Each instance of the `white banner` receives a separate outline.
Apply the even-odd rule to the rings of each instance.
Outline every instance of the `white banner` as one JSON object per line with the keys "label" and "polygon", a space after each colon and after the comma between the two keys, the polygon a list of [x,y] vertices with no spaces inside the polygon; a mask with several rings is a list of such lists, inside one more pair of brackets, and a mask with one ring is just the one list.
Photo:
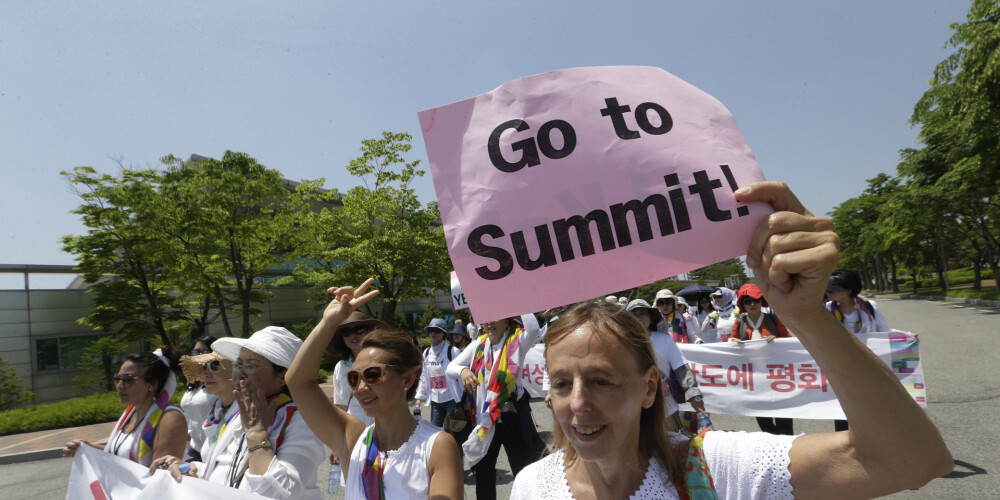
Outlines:
{"label": "white banner", "polygon": [[[677,344],[693,371],[703,395],[706,410],[712,413],[753,416],[818,419],[846,419],[833,390],[811,356],[796,338],[781,338],[769,343],[762,340],[743,343]],[[910,394],[926,411],[926,400],[917,339],[905,332],[858,334],[859,339],[864,343],[890,367]],[[690,405],[683,404],[680,409],[691,411]]]}
{"label": "white banner", "polygon": [[529,393],[533,397],[539,398],[545,396],[547,389],[542,386],[546,375],[546,366],[544,356],[545,347],[543,343],[538,343],[529,350],[525,357],[519,376],[521,384]]}
{"label": "white banner", "polygon": [[255,494],[227,487],[196,478],[185,478],[178,484],[167,471],[158,470],[150,477],[147,467],[83,444],[76,453],[71,470],[66,499],[111,500],[145,499],[154,500],[188,500],[194,498],[207,498],[224,500],[257,499],[265,498]]}
{"label": "white banner", "polygon": [[469,309],[469,305],[465,298],[462,288],[455,271],[451,271],[450,274],[451,296],[453,305],[453,310],[462,310]]}

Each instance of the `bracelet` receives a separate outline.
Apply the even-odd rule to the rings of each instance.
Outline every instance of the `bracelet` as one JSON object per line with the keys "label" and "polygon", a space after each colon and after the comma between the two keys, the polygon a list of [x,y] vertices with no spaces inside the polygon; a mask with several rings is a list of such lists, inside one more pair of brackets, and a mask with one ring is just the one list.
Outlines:
{"label": "bracelet", "polygon": [[262,442],[249,448],[247,453],[263,448],[272,449],[272,445],[269,439],[264,439]]}

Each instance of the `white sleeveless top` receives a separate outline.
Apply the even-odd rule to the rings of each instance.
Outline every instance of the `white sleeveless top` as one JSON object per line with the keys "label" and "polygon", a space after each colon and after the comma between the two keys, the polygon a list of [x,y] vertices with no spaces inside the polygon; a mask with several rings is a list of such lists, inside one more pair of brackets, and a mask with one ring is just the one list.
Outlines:
{"label": "white sleeveless top", "polygon": [[[105,451],[112,454],[131,460],[133,456],[138,457],[139,449],[139,436],[145,428],[147,422],[153,411],[158,408],[152,404],[144,416],[141,422],[135,427],[131,433],[126,434],[121,432],[121,428],[123,427],[131,412],[125,412],[120,418],[119,423],[112,431],[108,439],[105,447]],[[179,411],[183,413],[181,409],[175,406],[166,406],[164,413],[174,410]],[[152,457],[150,455],[150,462],[142,465],[150,465]]]}
{"label": "white sleeveless top", "polygon": [[[418,424],[409,439],[396,450],[386,452],[386,468],[383,474],[383,482],[385,490],[385,498],[392,499],[429,498],[429,460],[434,442],[438,434],[443,431],[425,420],[417,418]],[[365,461],[366,447],[363,442],[371,425],[362,432],[351,453],[345,493],[345,500],[365,500],[361,475]]]}

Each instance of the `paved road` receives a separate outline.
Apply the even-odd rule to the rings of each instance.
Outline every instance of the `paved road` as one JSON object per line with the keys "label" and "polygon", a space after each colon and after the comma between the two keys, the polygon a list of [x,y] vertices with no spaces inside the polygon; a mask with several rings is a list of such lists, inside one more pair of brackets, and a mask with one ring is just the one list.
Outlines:
{"label": "paved road", "polygon": [[[889,497],[903,499],[930,499],[951,498],[962,499],[997,498],[1000,491],[1000,400],[1000,378],[992,377],[1000,360],[994,352],[993,340],[1000,340],[1000,312],[963,307],[944,302],[884,299],[877,302],[894,328],[920,333],[922,357],[929,402],[928,414],[940,429],[956,461],[955,470],[946,477],[935,480],[920,490],[903,492]],[[63,499],[71,463],[70,459],[55,459],[26,463],[0,466],[0,490],[6,498],[27,499]],[[753,418],[716,415],[712,417],[718,429],[758,431]],[[820,432],[833,430],[830,421],[795,420],[795,432]],[[502,452],[498,484],[498,498],[508,498],[512,480]],[[537,424],[544,430],[551,429],[551,417],[541,404],[533,404]],[[320,465],[320,479],[324,492],[328,466]],[[475,499],[473,484],[466,484],[466,498]]]}

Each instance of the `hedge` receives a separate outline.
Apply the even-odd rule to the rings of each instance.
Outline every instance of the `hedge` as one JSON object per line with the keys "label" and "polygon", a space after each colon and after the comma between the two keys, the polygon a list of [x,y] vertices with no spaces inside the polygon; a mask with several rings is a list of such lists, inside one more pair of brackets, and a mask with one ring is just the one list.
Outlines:
{"label": "hedge", "polygon": [[[116,421],[121,415],[124,409],[115,391],[75,398],[53,403],[43,404],[0,412],[0,436],[21,433],[81,426]],[[177,406],[184,392],[183,389],[176,392],[171,399],[171,403]]]}

